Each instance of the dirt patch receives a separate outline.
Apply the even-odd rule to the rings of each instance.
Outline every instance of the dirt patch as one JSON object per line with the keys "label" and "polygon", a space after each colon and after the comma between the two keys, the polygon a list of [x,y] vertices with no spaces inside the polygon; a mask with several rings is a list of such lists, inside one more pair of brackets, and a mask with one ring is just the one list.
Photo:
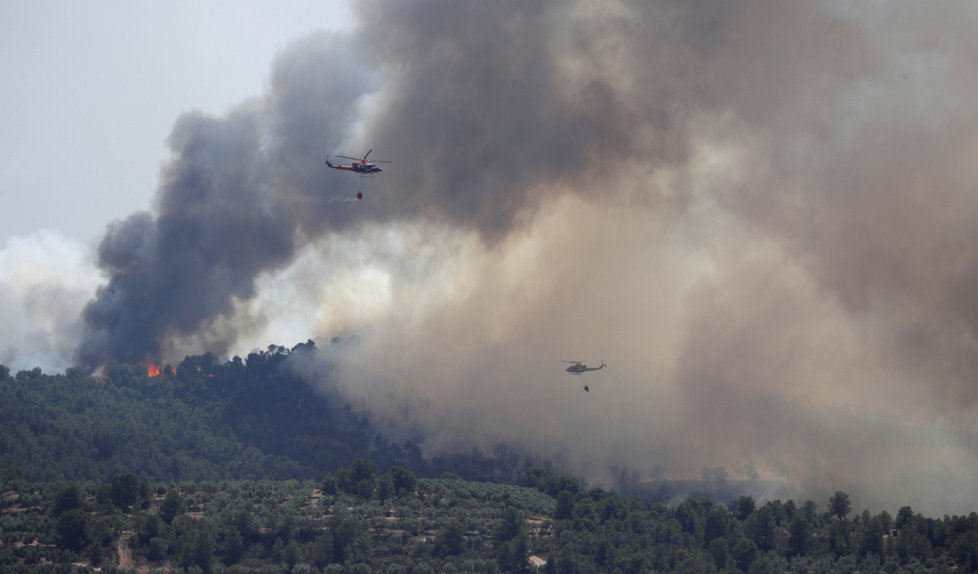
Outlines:
{"label": "dirt patch", "polygon": [[117,564],[119,569],[124,570],[131,570],[135,567],[129,543],[132,537],[133,533],[132,531],[124,531],[116,543]]}

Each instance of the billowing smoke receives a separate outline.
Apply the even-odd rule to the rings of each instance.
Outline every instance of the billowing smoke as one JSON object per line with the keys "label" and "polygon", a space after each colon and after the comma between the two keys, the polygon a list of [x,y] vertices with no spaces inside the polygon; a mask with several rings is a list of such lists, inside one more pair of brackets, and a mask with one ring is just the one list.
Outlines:
{"label": "billowing smoke", "polygon": [[86,246],[52,230],[43,229],[29,235],[10,237],[0,248],[0,332],[0,363],[16,369],[27,369],[43,365],[47,369],[63,370],[71,366],[71,353],[82,331],[82,321],[77,314],[98,284],[99,277],[93,266]]}
{"label": "billowing smoke", "polygon": [[332,192],[322,168],[322,155],[328,146],[343,139],[359,99],[367,92],[368,78],[359,70],[348,40],[323,34],[300,42],[278,62],[266,97],[244,103],[219,119],[192,112],[179,119],[168,141],[174,158],[163,168],[154,213],[137,213],[110,226],[98,249],[99,267],[111,277],[84,311],[87,331],[78,353],[79,360],[90,368],[111,360],[135,362],[174,351],[166,346],[171,337],[198,335],[217,352],[223,352],[234,333],[210,332],[214,320],[232,314],[234,303],[254,297],[256,278],[263,272],[280,268],[290,262],[310,222],[316,235],[328,228],[341,229],[349,212],[329,201]]}
{"label": "billowing smoke", "polygon": [[[974,199],[978,142],[976,9],[957,4],[939,10],[909,2],[853,6],[832,2],[477,2],[376,0],[358,3],[360,25],[351,35],[313,35],[290,47],[276,61],[266,93],[217,119],[191,113],[177,122],[154,211],[113,224],[98,250],[100,266],[111,278],[85,310],[86,332],[78,357],[87,365],[179,353],[183,348],[229,352],[294,329],[293,339],[356,334],[355,343],[328,352],[343,390],[396,428],[422,428],[428,450],[466,450],[505,441],[523,445],[599,482],[607,468],[629,466],[651,476],[697,476],[702,467],[750,468],[789,485],[787,495],[814,498],[845,488],[864,505],[910,504],[933,512],[973,510],[978,476],[974,376],[978,354],[978,212]],[[397,162],[371,181],[324,169],[324,153],[360,154],[368,150]],[[578,379],[563,372],[560,359],[608,362],[609,369]],[[362,187],[362,202],[344,201]]]}

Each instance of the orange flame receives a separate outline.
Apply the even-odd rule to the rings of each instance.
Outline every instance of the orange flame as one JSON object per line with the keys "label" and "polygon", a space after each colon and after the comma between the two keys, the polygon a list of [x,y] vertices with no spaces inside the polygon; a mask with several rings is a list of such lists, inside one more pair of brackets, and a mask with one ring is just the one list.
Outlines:
{"label": "orange flame", "polygon": [[150,362],[147,366],[147,376],[150,378],[156,377],[161,375],[161,366]]}

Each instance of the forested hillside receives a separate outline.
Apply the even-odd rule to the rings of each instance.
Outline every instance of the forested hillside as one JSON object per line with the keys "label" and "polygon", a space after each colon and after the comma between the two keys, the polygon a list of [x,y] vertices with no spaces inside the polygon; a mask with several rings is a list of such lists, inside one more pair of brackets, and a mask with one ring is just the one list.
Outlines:
{"label": "forested hillside", "polygon": [[107,480],[118,473],[131,472],[151,480],[180,481],[243,479],[317,479],[328,472],[364,456],[385,468],[396,463],[426,476],[448,471],[470,478],[513,481],[522,462],[503,447],[491,457],[475,453],[424,460],[418,447],[412,442],[381,436],[365,415],[356,413],[337,393],[318,392],[291,372],[287,361],[293,354],[316,352],[312,341],[288,349],[278,346],[220,363],[210,354],[186,357],[178,366],[161,366],[159,375],[151,377],[146,365],[110,365],[100,377],[89,377],[75,367],[62,374],[47,375],[36,369],[12,374],[0,365],[0,477],[34,480]]}
{"label": "forested hillside", "polygon": [[[847,494],[839,492],[828,501],[758,500],[742,493],[748,482],[705,480],[686,484],[640,483],[633,472],[620,468],[619,494],[603,491],[536,465],[529,458],[500,445],[493,453],[424,459],[417,445],[381,436],[366,417],[327,389],[313,390],[288,369],[292,354],[316,352],[312,342],[290,349],[276,346],[219,364],[212,355],[190,356],[173,368],[115,364],[93,378],[74,368],[63,374],[0,370],[0,569],[5,572],[66,571],[70,569],[265,572],[561,572],[978,572],[978,514],[937,519],[921,516],[908,507],[877,514],[853,509]],[[669,507],[680,492],[701,493]]]}
{"label": "forested hillside", "polygon": [[[411,437],[384,437],[364,414],[353,407],[325,381],[317,391],[292,372],[290,359],[297,355],[319,352],[312,341],[288,349],[278,345],[221,363],[211,354],[189,356],[175,366],[148,367],[144,365],[114,364],[93,378],[74,367],[61,374],[46,374],[37,369],[13,373],[0,364],[0,477],[38,481],[63,480],[110,480],[115,474],[132,472],[151,481],[185,481],[248,479],[316,479],[359,458],[367,458],[383,469],[395,464],[429,478],[450,471],[466,479],[513,483],[529,465],[546,463],[501,443],[489,452],[473,451],[425,457]],[[637,473],[624,468],[609,469],[617,478],[616,490],[649,501],[666,501],[691,495],[705,495],[721,501],[770,490],[760,480],[642,481]]]}

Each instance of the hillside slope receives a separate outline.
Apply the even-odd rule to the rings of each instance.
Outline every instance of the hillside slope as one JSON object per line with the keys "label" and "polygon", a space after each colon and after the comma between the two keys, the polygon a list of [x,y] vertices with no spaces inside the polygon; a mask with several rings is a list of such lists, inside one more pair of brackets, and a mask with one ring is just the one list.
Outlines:
{"label": "hillside slope", "polygon": [[221,363],[210,354],[187,356],[179,365],[153,368],[161,374],[152,377],[146,366],[121,364],[109,366],[101,377],[90,377],[75,367],[62,374],[46,375],[38,369],[12,374],[0,364],[0,478],[36,480],[108,480],[116,474],[130,472],[149,480],[178,481],[245,479],[316,479],[359,458],[368,458],[383,468],[398,464],[427,477],[450,471],[466,478],[512,482],[528,461],[501,445],[490,456],[476,452],[425,459],[415,442],[385,438],[369,419],[328,388],[314,389],[291,371],[290,359],[299,354],[317,352],[312,341],[287,349],[278,345]]}

